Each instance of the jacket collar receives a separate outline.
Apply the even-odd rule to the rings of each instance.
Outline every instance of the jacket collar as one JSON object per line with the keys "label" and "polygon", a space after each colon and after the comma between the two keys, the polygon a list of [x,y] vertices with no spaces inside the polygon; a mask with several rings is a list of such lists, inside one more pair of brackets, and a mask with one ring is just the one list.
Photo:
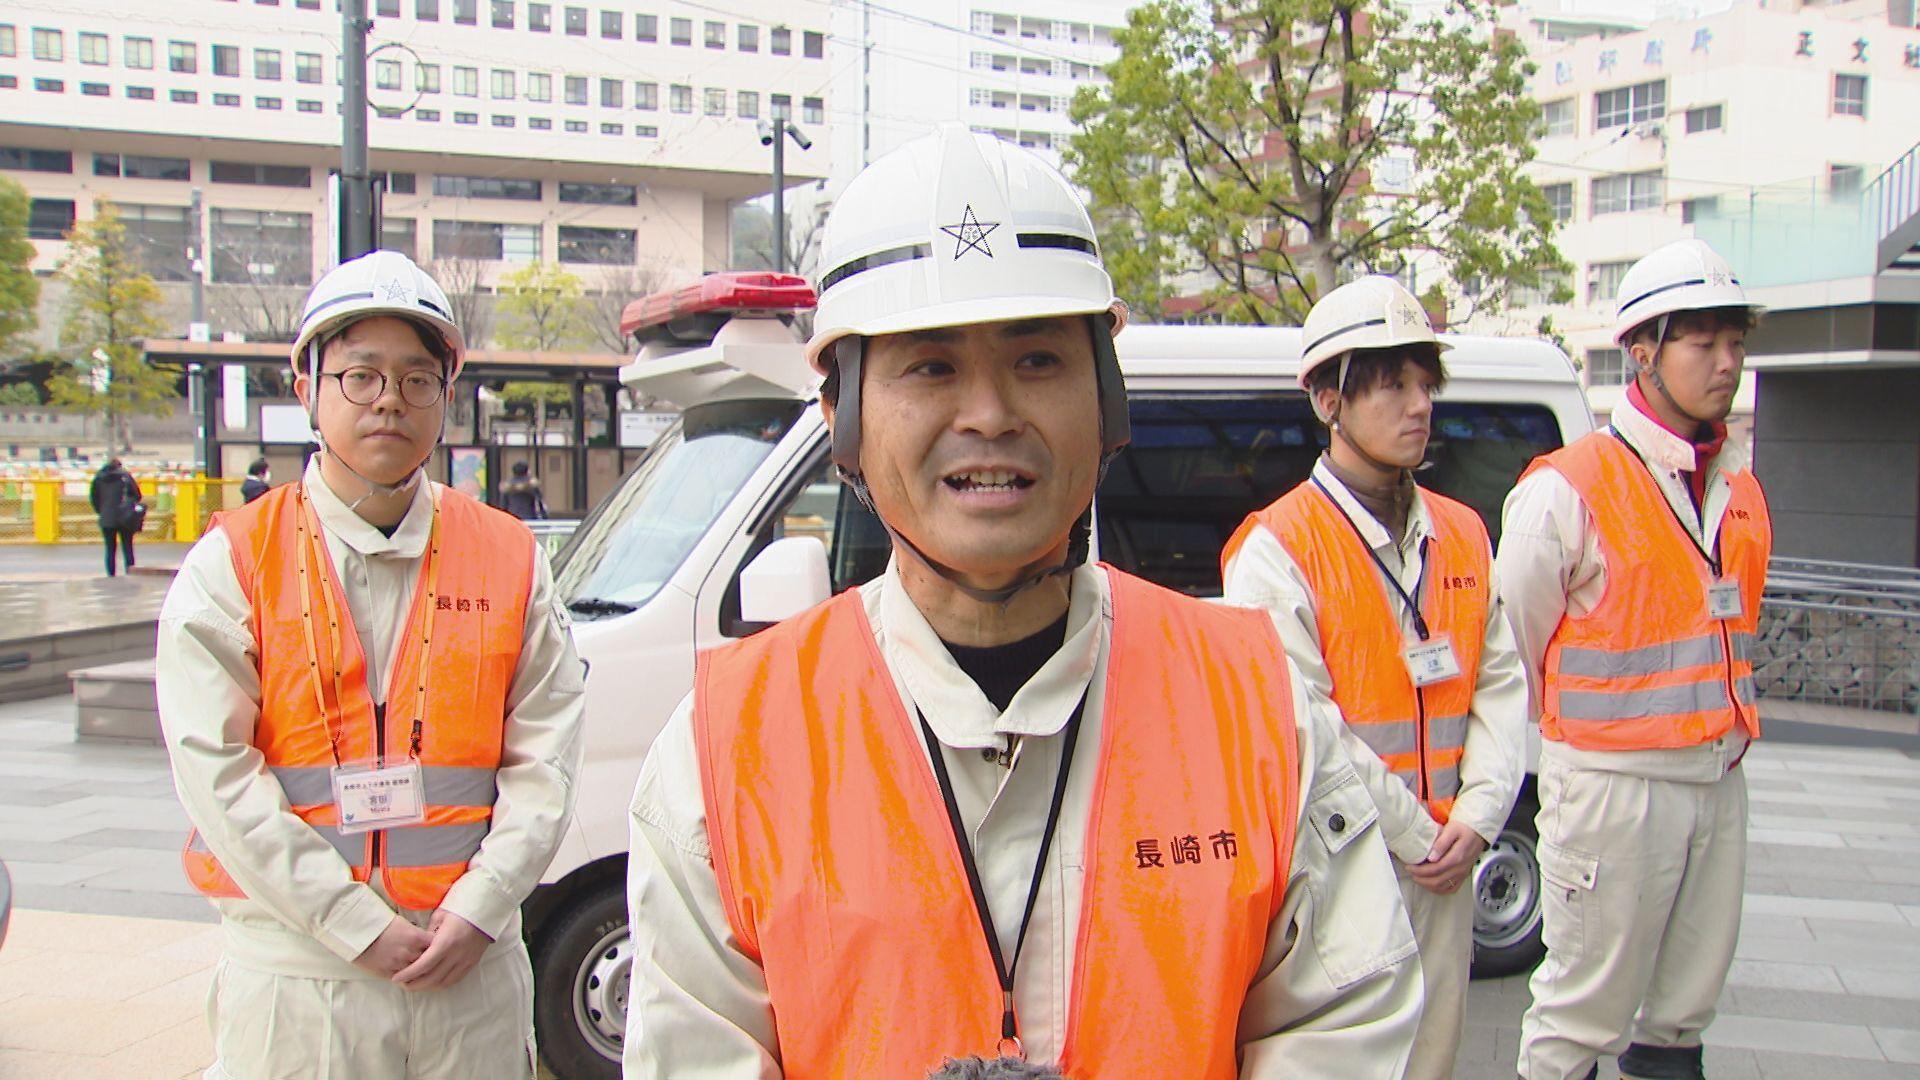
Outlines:
{"label": "jacket collar", "polygon": [[363,556],[380,556],[404,559],[417,559],[423,556],[431,529],[433,512],[432,508],[431,481],[424,478],[416,486],[406,515],[390,538],[357,514],[329,487],[322,474],[319,453],[309,460],[303,481],[323,530]]}

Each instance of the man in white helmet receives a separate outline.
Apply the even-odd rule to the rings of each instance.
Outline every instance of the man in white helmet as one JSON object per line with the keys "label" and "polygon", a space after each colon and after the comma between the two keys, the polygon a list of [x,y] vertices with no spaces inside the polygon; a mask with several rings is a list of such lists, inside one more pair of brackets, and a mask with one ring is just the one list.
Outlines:
{"label": "man in white helmet", "polygon": [[161,612],[157,661],[159,710],[179,796],[195,827],[182,856],[188,878],[219,910],[226,933],[208,1009],[217,1058],[207,1077],[524,1078],[534,1075],[530,969],[518,909],[551,859],[570,809],[585,678],[544,559],[523,524],[425,477],[466,348],[441,289],[403,254],[379,251],[336,267],[312,289],[292,356],[295,389],[322,443],[302,478],[217,518],[185,558]]}
{"label": "man in white helmet", "polygon": [[1088,512],[1104,463],[1128,441],[1125,393],[1110,337],[1124,324],[1084,209],[1063,178],[1028,152],[950,125],[875,162],[849,186],[825,225],[818,319],[808,353],[824,376],[834,462],[890,530],[895,556],[882,577],[745,641],[701,655],[694,690],[651,749],[633,797],[629,887],[635,953],[625,1063],[628,1077],[924,1077],[954,1058],[1019,1056],[1075,1077],[1399,1077],[1420,1004],[1418,963],[1373,809],[1323,707],[1312,707],[1264,616],[1194,601],[1086,561]]}
{"label": "man in white helmet", "polygon": [[1767,506],[1744,448],[1727,440],[1725,421],[1741,379],[1747,334],[1757,314],[1727,262],[1702,241],[1687,239],[1667,245],[1636,262],[1622,279],[1615,338],[1633,359],[1637,377],[1608,427],[1535,461],[1507,500],[1498,566],[1509,614],[1541,715],[1539,843],[1547,956],[1532,978],[1533,1004],[1524,1017],[1518,1071],[1530,1080],[1591,1077],[1599,1056],[1618,1053],[1621,1075],[1644,1080],[1703,1077],[1701,1044],[1735,951],[1743,891],[1747,797],[1740,759],[1759,730],[1750,653],[1772,539]]}
{"label": "man in white helmet", "polygon": [[1345,722],[1342,736],[1377,804],[1421,957],[1426,1001],[1407,1076],[1411,1080],[1450,1078],[1463,1030],[1473,947],[1475,861],[1503,828],[1523,778],[1527,688],[1494,585],[1489,538],[1476,510],[1416,485],[1432,430],[1433,400],[1446,383],[1443,349],[1417,299],[1390,277],[1368,276],[1334,289],[1314,304],[1304,324],[1300,383],[1332,438],[1308,480],[1247,520],[1222,552],[1225,599],[1266,609],[1312,690],[1333,700]]}

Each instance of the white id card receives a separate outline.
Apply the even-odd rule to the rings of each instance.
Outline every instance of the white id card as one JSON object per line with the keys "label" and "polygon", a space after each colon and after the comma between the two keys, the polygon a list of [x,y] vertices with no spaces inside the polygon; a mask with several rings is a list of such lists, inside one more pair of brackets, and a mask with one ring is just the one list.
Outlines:
{"label": "white id card", "polygon": [[361,762],[332,769],[332,786],[339,817],[338,831],[346,836],[385,828],[422,823],[425,818],[422,771],[418,762],[409,761],[403,764],[381,767]]}
{"label": "white id card", "polygon": [[1459,677],[1462,673],[1448,637],[1441,636],[1408,647],[1403,653],[1411,678],[1417,688]]}
{"label": "white id card", "polygon": [[1740,585],[1737,581],[1721,581],[1710,584],[1708,588],[1708,613],[1710,618],[1718,620],[1738,618],[1744,614],[1744,608]]}

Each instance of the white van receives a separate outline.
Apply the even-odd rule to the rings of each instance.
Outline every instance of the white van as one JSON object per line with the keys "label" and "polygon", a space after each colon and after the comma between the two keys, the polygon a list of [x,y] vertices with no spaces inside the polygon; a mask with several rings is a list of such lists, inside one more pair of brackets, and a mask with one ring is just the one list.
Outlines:
{"label": "white van", "polygon": [[[528,902],[526,925],[533,946],[539,1043],[560,1077],[615,1076],[625,1019],[630,953],[624,893],[627,808],[648,745],[691,686],[696,652],[762,629],[741,613],[786,612],[868,580],[882,570],[890,550],[884,532],[833,473],[814,383],[788,316],[813,302],[799,279],[717,274],[696,287],[633,304],[628,312],[646,345],[621,375],[628,386],[681,407],[682,419],[585,521],[555,563],[558,592],[574,613],[577,646],[589,663],[586,744],[575,819],[543,885]],[[1296,383],[1300,338],[1296,329],[1134,325],[1116,340],[1130,395],[1133,438],[1098,490],[1096,556],[1150,580],[1199,597],[1220,594],[1220,549],[1242,519],[1305,479],[1326,437]],[[1537,340],[1449,337],[1450,386],[1437,404],[1426,485],[1475,507],[1497,541],[1502,500],[1529,460],[1589,432],[1593,423],[1574,370],[1561,350]],[[1519,971],[1539,957],[1538,877],[1533,852],[1535,798],[1530,778],[1506,832],[1478,867],[1477,973]],[[795,544],[780,545],[756,566],[743,596],[742,573],[776,541],[811,536],[816,586],[792,570]]]}

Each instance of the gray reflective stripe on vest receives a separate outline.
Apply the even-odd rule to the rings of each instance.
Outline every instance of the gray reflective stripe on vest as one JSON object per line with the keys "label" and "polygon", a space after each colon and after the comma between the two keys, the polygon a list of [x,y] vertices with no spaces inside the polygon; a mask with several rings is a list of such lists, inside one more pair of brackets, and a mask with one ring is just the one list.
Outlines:
{"label": "gray reflective stripe on vest", "polygon": [[[308,825],[333,847],[350,866],[361,867],[367,865],[367,844],[365,834],[342,835],[336,827],[320,825]],[[194,830],[187,850],[196,853],[212,854],[199,830]]]}
{"label": "gray reflective stripe on vest", "polygon": [[1685,714],[1730,708],[1725,679],[1718,674],[1704,681],[1646,690],[1615,692],[1577,691],[1561,690],[1558,696],[1558,714],[1562,719],[1581,721],[1625,721],[1657,716]]}
{"label": "gray reflective stripe on vest", "polygon": [[[496,800],[496,770],[483,767],[425,766],[422,770],[426,804],[430,806],[465,807],[491,807]],[[292,767],[278,766],[271,770],[285,792],[290,804],[296,806],[328,805],[333,802],[331,768],[327,766]]]}
{"label": "gray reflective stripe on vest", "polygon": [[1754,705],[1756,701],[1756,690],[1754,678],[1750,675],[1739,677],[1735,682],[1735,700],[1740,704],[1750,706]]}
{"label": "gray reflective stripe on vest", "polygon": [[1431,787],[1430,798],[1441,799],[1453,798],[1458,794],[1461,784],[1458,766],[1449,766],[1444,768],[1433,770],[1429,775]]}
{"label": "gray reflective stripe on vest", "polygon": [[1744,661],[1749,660],[1756,642],[1755,635],[1743,632],[1733,632],[1731,636],[1733,644],[1733,656],[1735,660]]}
{"label": "gray reflective stripe on vest", "polygon": [[1415,723],[1411,720],[1349,724],[1351,730],[1377,755],[1384,759],[1390,755],[1412,753],[1417,748]]}
{"label": "gray reflective stripe on vest", "polygon": [[1428,720],[1428,747],[1430,752],[1463,747],[1468,723],[1468,715],[1436,717]]}
{"label": "gray reflective stripe on vest", "polygon": [[1684,668],[1720,663],[1725,659],[1720,635],[1713,634],[1622,651],[1564,646],[1558,656],[1558,670],[1562,675],[1601,678],[1655,675]]}
{"label": "gray reflective stripe on vest", "polygon": [[407,826],[385,831],[386,865],[395,868],[425,867],[468,862],[477,851],[490,829],[490,821],[436,826]]}

